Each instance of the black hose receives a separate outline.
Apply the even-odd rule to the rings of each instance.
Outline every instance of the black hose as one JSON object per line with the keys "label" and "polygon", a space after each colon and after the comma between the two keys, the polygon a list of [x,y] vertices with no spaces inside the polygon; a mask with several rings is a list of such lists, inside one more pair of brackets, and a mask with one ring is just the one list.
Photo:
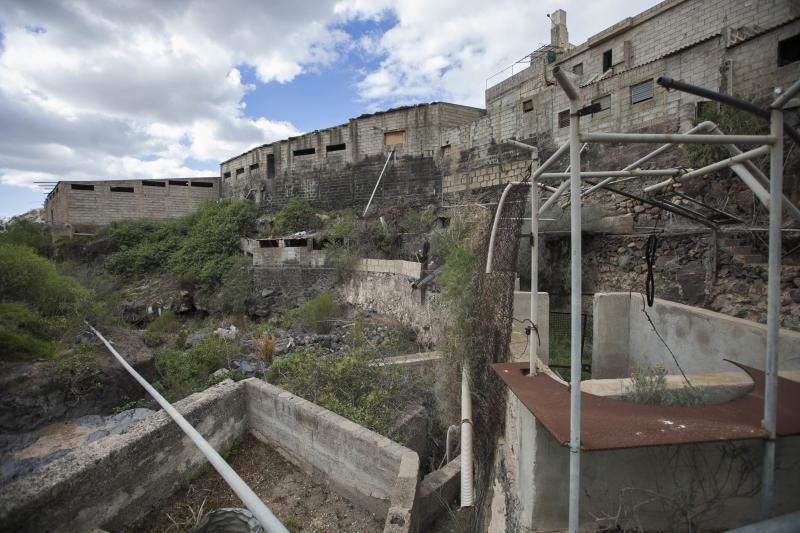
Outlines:
{"label": "black hose", "polygon": [[653,235],[650,235],[645,246],[645,259],[647,267],[647,271],[645,283],[645,291],[648,307],[652,307],[654,302],[654,297],[655,289],[653,268],[656,258],[656,252],[658,244],[657,236]]}

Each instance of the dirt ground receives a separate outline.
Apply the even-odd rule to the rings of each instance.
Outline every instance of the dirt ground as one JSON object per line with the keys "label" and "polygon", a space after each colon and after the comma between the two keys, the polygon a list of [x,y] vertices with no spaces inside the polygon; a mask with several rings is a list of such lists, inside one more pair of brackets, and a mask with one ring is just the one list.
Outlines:
{"label": "dirt ground", "polygon": [[[352,532],[356,533],[379,532],[383,530],[384,520],[366,511],[356,507],[347,500],[333,492],[322,479],[312,478],[287,461],[273,448],[247,434],[232,451],[223,454],[234,469],[291,532]],[[207,467],[200,476],[165,501],[161,508],[150,513],[134,530],[141,531],[171,533],[190,531],[204,513],[224,507],[242,507],[241,502],[213,469]]]}

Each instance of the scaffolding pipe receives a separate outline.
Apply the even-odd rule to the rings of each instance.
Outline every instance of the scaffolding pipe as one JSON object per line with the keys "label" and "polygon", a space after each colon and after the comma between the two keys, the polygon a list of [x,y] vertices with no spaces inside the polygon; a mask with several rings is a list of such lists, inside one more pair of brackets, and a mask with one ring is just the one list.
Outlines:
{"label": "scaffolding pipe", "polygon": [[581,203],[580,135],[579,120],[579,93],[577,88],[560,67],[554,67],[553,73],[557,81],[567,95],[570,101],[570,182],[571,256],[571,340],[570,344],[571,360],[570,401],[570,446],[568,529],[570,533],[577,533],[579,525],[580,469],[580,434],[581,398],[580,394],[581,372],[581,302],[582,296]]}
{"label": "scaffolding pipe", "polygon": [[86,321],[87,326],[103,343],[119,362],[132,376],[156,401],[198,448],[264,528],[267,533],[288,533],[288,531],[262,501],[227,463],[219,454],[181,414],[138,373],[126,361],[103,335]]}
{"label": "scaffolding pipe", "polygon": [[776,98],[771,105],[771,109],[782,109],[788,101],[800,91],[800,79],[792,84],[789,88]]}
{"label": "scaffolding pipe", "polygon": [[[623,168],[623,170],[634,170],[643,164],[658,156],[672,148],[673,144],[667,143],[632,163]],[[711,121],[704,121],[687,131],[686,134],[693,134],[700,131],[710,131],[713,127],[717,127]],[[594,185],[582,193],[582,196],[586,196],[598,189],[613,181],[616,182],[613,177],[609,177]]]}
{"label": "scaffolding pipe", "polygon": [[684,144],[727,144],[731,143],[742,144],[773,145],[776,141],[775,137],[770,135],[715,135],[701,134],[697,135],[677,134],[654,134],[632,133],[585,133],[580,136],[580,141],[606,143],[661,143]]}
{"label": "scaffolding pipe", "polygon": [[462,364],[461,405],[461,471],[460,475],[461,479],[461,499],[460,503],[462,508],[474,506],[472,446],[472,409],[469,376],[468,362],[465,360]]}
{"label": "scaffolding pipe", "polygon": [[384,174],[390,160],[396,151],[391,150],[388,155],[385,163],[380,174],[369,200],[362,215],[362,218],[366,216],[372,201],[380,184],[382,177]]}
{"label": "scaffolding pipe", "polygon": [[[702,175],[725,168],[740,164],[744,161],[767,154],[770,150],[770,146],[764,146],[754,149],[685,173],[678,178],[685,179]],[[769,201],[769,195],[765,189],[755,180],[751,174],[747,179],[743,179],[744,183],[763,201]],[[672,178],[644,188],[644,192],[649,193],[661,190],[675,182],[676,178]]]}
{"label": "scaffolding pipe", "polygon": [[[668,77],[659,77],[656,82],[663,87],[668,89],[672,89],[702,97],[734,107],[766,120],[771,121],[770,111],[761,108],[747,101],[701,87],[696,86],[685,82],[681,80],[674,80]],[[777,98],[772,105],[773,108],[781,108],[791,97],[798,89],[793,85],[790,90]],[[794,141],[800,143],[800,134],[792,125],[785,124],[785,131]],[[786,94],[790,95],[786,99],[783,98]]]}
{"label": "scaffolding pipe", "polygon": [[[775,465],[776,430],[777,410],[778,362],[781,292],[780,285],[781,275],[781,242],[783,175],[783,143],[779,142],[772,147],[770,155],[770,204],[768,270],[767,339],[765,369],[764,418],[763,425],[768,435],[764,451],[761,508],[762,519],[768,518],[772,511]],[[771,113],[771,134],[778,139],[783,139],[784,113],[779,109],[773,109]]]}
{"label": "scaffolding pipe", "polygon": [[[529,376],[536,376],[537,372],[537,354],[539,342],[533,342],[532,335],[534,334],[538,335],[538,267],[539,245],[539,194],[538,187],[534,184],[530,188],[531,216],[531,240],[530,244],[531,252],[531,266],[530,277],[531,283],[530,292],[530,320],[533,326],[528,337],[529,351]],[[534,165],[536,154],[532,152],[532,159],[531,164]]]}
{"label": "scaffolding pipe", "polygon": [[570,185],[570,181],[565,179],[553,193],[544,203],[541,207],[539,211],[540,214],[544,213],[548,208],[552,206]]}
{"label": "scaffolding pipe", "polygon": [[[581,172],[580,177],[584,179],[602,178],[609,177],[613,178],[618,177],[651,177],[676,176],[681,173],[681,169],[675,168],[667,168],[665,169],[643,170],[614,170],[592,171],[585,171]],[[541,174],[541,178],[567,178],[571,177],[571,172],[555,172],[553,173],[545,173]]]}

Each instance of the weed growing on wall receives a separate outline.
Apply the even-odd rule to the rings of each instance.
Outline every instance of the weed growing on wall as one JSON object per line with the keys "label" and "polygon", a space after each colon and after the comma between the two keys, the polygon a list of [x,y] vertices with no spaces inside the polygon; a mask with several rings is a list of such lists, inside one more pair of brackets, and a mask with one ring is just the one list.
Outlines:
{"label": "weed growing on wall", "polygon": [[188,350],[167,350],[155,353],[155,366],[159,377],[158,384],[165,397],[170,401],[175,401],[195,392],[205,389],[209,384],[210,375],[215,371],[225,366],[228,361],[237,351],[232,341],[215,336],[210,336],[195,344]]}
{"label": "weed growing on wall", "polygon": [[680,406],[687,406],[703,404],[704,396],[698,389],[691,387],[672,389],[668,388],[666,368],[660,363],[651,368],[635,369],[631,372],[631,384],[624,394],[625,399],[633,402],[653,405]]}

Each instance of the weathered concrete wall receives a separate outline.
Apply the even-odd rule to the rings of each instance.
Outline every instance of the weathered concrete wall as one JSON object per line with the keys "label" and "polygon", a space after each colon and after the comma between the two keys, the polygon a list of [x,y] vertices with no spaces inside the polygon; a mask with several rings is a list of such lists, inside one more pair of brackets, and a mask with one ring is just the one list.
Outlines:
{"label": "weathered concrete wall", "polygon": [[69,182],[60,182],[45,202],[45,218],[57,236],[79,233],[93,233],[97,228],[118,220],[142,219],[161,220],[180,217],[194,212],[203,202],[218,199],[220,195],[219,177],[170,180],[136,180]]}
{"label": "weathered concrete wall", "polygon": [[390,440],[323,408],[256,378],[243,381],[247,395],[247,417],[250,430],[255,436],[282,450],[297,464],[310,473],[324,475],[336,489],[375,514],[387,515],[387,531],[411,531],[414,521],[419,465],[419,460],[416,453]]}
{"label": "weathered concrete wall", "polygon": [[[191,476],[206,461],[204,457],[165,412],[161,411],[115,435],[111,435],[0,489],[0,527],[3,531],[34,532],[46,531],[61,532],[89,531],[97,527],[110,530],[125,530],[145,515]],[[175,408],[219,451],[230,448],[245,431],[247,421],[244,386],[227,380],[216,386],[178,402]]]}
{"label": "weathered concrete wall", "polygon": [[415,204],[434,202],[441,194],[441,174],[439,164],[442,130],[473,121],[483,115],[484,110],[446,103],[434,103],[394,109],[353,119],[346,124],[259,147],[221,163],[222,191],[223,197],[246,196],[271,209],[279,208],[289,197],[300,196],[320,208],[364,207],[389,154],[394,149],[395,156],[387,169],[375,199],[376,205],[400,202]]}
{"label": "weathered concrete wall", "polygon": [[440,298],[439,292],[412,290],[410,283],[416,279],[397,274],[353,272],[347,281],[340,286],[339,290],[345,302],[395,317],[404,324],[411,327],[416,331],[418,341],[424,344],[434,344],[441,338],[442,326],[436,306]]}
{"label": "weathered concrete wall", "polygon": [[[679,513],[685,511],[698,521],[714,529],[726,529],[759,520],[759,490],[763,441],[754,440],[729,443],[663,447],[597,452],[584,452],[581,456],[581,524],[588,529],[614,526],[614,516],[623,528],[643,528],[649,530],[688,530]],[[518,478],[521,509],[518,516],[520,527],[541,530],[558,530],[567,526],[569,450],[556,442],[523,405],[520,431],[525,457],[520,460],[524,472]],[[796,460],[800,447],[800,437],[787,437],[778,440],[774,511],[776,515],[800,509],[796,495],[800,487],[800,467]],[[706,504],[710,508],[703,514],[698,514]]]}
{"label": "weathered concrete wall", "polygon": [[274,308],[292,308],[322,292],[332,290],[336,282],[335,272],[329,268],[316,268],[285,265],[277,268],[269,267],[252,267],[252,285],[254,293],[252,312],[260,316],[268,316]]}
{"label": "weathered concrete wall", "polygon": [[[544,292],[540,292],[538,296],[538,323],[537,325],[538,333],[532,332],[528,342],[536,343],[537,348],[537,356],[546,364],[549,360],[549,314],[550,308],[549,295]],[[522,334],[524,334],[526,324],[520,323],[530,319],[531,295],[531,291],[515,291],[514,296],[514,317],[516,320],[513,324],[513,328]],[[515,354],[515,359],[519,360],[518,354]]]}
{"label": "weathered concrete wall", "polygon": [[242,251],[247,255],[252,257],[252,265],[258,267],[277,268],[288,266],[312,268],[326,266],[326,251],[319,249],[313,249],[313,241],[309,238],[306,246],[286,246],[286,240],[277,240],[281,246],[270,246],[262,247],[261,242],[275,242],[276,240],[241,238],[240,243]]}
{"label": "weathered concrete wall", "polygon": [[361,259],[353,266],[353,270],[361,272],[394,274],[410,278],[419,279],[422,274],[422,265],[417,262],[398,260]]}
{"label": "weathered concrete wall", "polygon": [[[695,374],[731,371],[731,366],[722,360],[726,358],[763,370],[766,345],[766,325],[682,304],[656,299],[653,307],[646,310],[661,337],[675,355],[686,373]],[[670,374],[680,373],[670,353],[655,333],[642,310],[643,303],[640,295],[624,293],[595,294],[592,373],[594,378],[610,378],[627,377],[633,369],[652,367],[659,363],[663,364]],[[784,329],[780,333],[779,354],[779,368],[785,370],[800,370],[800,333]]]}

